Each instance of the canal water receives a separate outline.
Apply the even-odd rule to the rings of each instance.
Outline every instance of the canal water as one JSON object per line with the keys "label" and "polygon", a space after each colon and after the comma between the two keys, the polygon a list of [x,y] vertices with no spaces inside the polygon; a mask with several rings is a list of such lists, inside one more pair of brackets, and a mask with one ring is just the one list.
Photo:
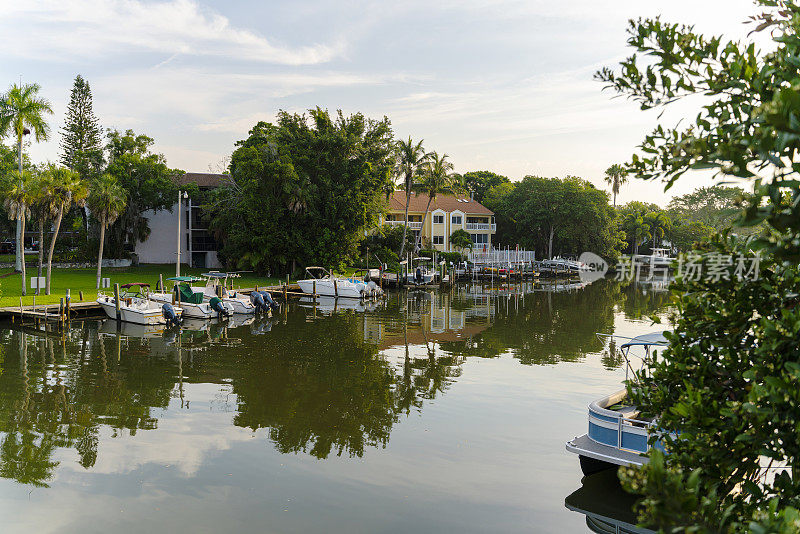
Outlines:
{"label": "canal water", "polygon": [[0,364],[0,529],[3,533],[188,532],[330,533],[481,532],[589,532],[585,512],[628,519],[630,504],[611,478],[582,480],[577,458],[564,451],[564,442],[586,431],[587,403],[619,388],[625,373],[621,356],[598,332],[631,336],[655,330],[650,315],[667,316],[670,295],[662,290],[601,280],[588,286],[562,283],[526,284],[503,287],[459,286],[448,292],[418,291],[391,293],[385,302],[370,304],[324,301],[317,306],[297,301],[272,317],[241,322],[189,324],[181,333],[149,331],[139,326],[102,321],[75,323],[64,337],[2,326]]}

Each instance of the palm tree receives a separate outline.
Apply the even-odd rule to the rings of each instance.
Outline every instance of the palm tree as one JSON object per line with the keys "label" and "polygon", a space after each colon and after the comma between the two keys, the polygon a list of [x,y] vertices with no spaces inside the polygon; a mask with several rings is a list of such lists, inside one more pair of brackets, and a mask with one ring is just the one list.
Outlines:
{"label": "palm tree", "polygon": [[53,235],[50,242],[47,259],[47,269],[45,294],[50,295],[52,261],[56,242],[64,213],[70,209],[72,203],[82,207],[89,193],[87,184],[76,171],[52,165],[46,170],[50,178],[50,203],[53,211],[57,211]]}
{"label": "palm tree", "polygon": [[666,232],[671,229],[671,221],[665,212],[657,212],[653,211],[645,215],[645,222],[649,225],[649,230],[652,236],[652,248],[656,248],[657,240],[658,237],[663,238]]}
{"label": "palm tree", "polygon": [[403,236],[399,256],[402,260],[406,240],[408,224],[408,214],[411,196],[414,185],[414,179],[420,168],[429,159],[429,154],[425,153],[422,140],[414,144],[410,136],[407,141],[399,140],[396,145],[397,154],[397,158],[394,171],[395,176],[403,180],[403,188],[406,194],[405,214]]}
{"label": "palm tree", "polygon": [[638,255],[638,251],[639,245],[643,240],[647,240],[650,236],[650,227],[641,213],[635,211],[628,214],[623,222],[623,226],[626,233],[632,240],[633,252],[634,255]]}
{"label": "palm tree", "polygon": [[[39,231],[39,239],[37,273],[37,277],[41,279],[44,261],[44,231],[46,223],[55,210],[52,200],[51,182],[52,182],[50,173],[46,171],[37,173],[33,178],[29,191],[29,204],[33,215],[35,215],[38,221]],[[41,289],[37,282],[36,295],[40,294]]]}
{"label": "palm tree", "polygon": [[105,233],[107,226],[113,223],[125,208],[127,199],[126,192],[114,177],[107,173],[93,180],[88,197],[89,210],[100,222],[100,238],[96,282],[96,289],[100,289],[102,259],[103,253]]}
{"label": "palm tree", "polygon": [[[4,205],[10,219],[18,221],[18,227],[20,231],[18,243],[24,243],[25,235],[25,222],[29,214],[29,199],[30,195],[29,190],[31,175],[29,171],[14,171],[9,176],[10,180],[5,184],[4,199]],[[23,260],[20,271],[22,276],[22,296],[26,296],[26,274],[25,263]]]}
{"label": "palm tree", "polygon": [[[38,96],[40,88],[39,84],[27,84],[19,86],[15,84],[7,92],[0,97],[0,137],[4,137],[10,133],[16,136],[18,153],[18,166],[19,176],[22,176],[23,168],[23,160],[22,147],[23,136],[33,132],[36,141],[47,141],[49,134],[49,127],[45,120],[44,115],[53,113],[50,103],[45,99]],[[22,221],[18,218],[16,236],[17,240],[15,266],[16,270],[24,271],[24,244],[21,239],[22,229]]]}
{"label": "palm tree", "polygon": [[605,182],[611,185],[613,196],[613,206],[616,207],[616,197],[620,190],[621,186],[627,182],[627,171],[621,164],[612,164],[605,172]]}
{"label": "palm tree", "polygon": [[[431,202],[441,193],[452,193],[460,190],[460,177],[456,174],[452,172],[454,167],[452,163],[447,160],[448,155],[444,154],[440,156],[435,152],[431,153],[429,161],[423,167],[421,173],[421,181],[414,187],[418,192],[422,192],[428,194],[428,200],[422,222],[422,227],[424,228],[427,216]],[[417,241],[416,247],[419,248],[422,234],[421,231]]]}

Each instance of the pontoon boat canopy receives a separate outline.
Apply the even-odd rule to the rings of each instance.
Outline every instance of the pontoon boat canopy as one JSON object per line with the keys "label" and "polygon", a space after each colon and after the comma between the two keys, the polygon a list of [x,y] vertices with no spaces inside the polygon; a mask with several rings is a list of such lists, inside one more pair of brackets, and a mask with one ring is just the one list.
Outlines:
{"label": "pontoon boat canopy", "polygon": [[642,346],[665,345],[669,344],[663,333],[670,331],[660,331],[641,335],[633,338],[620,346],[621,350],[622,349],[632,346]]}

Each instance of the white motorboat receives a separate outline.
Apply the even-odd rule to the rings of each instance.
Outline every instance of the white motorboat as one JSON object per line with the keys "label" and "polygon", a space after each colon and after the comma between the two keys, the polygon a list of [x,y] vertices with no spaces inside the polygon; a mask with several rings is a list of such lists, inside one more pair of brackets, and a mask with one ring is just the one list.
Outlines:
{"label": "white motorboat", "polygon": [[204,291],[195,291],[190,284],[196,282],[202,282],[203,279],[191,276],[170,277],[168,280],[174,282],[174,286],[172,292],[165,292],[149,293],[148,298],[153,301],[160,303],[173,303],[183,309],[183,318],[209,319],[216,317],[226,317],[234,314],[233,305],[223,302],[218,296],[206,301]]}
{"label": "white motorboat", "polygon": [[[170,320],[180,321],[183,311],[180,306],[171,306],[172,302],[158,302],[150,299],[149,284],[143,283],[130,283],[120,286],[119,305],[120,320],[126,322],[147,325],[165,325]],[[97,301],[109,318],[117,319],[116,300],[114,296],[99,291]],[[163,309],[163,304],[170,304],[175,317],[168,317],[169,313]]]}
{"label": "white motorboat", "polygon": [[406,273],[406,277],[405,281],[407,285],[425,285],[434,284],[437,277],[437,273],[435,269],[425,263],[430,261],[430,258],[424,257],[419,257],[417,258],[413,258]]}
{"label": "white motorboat", "polygon": [[256,306],[252,301],[250,296],[227,288],[227,279],[241,276],[236,273],[224,273],[215,271],[200,275],[206,280],[206,284],[204,288],[192,287],[193,292],[203,292],[205,302],[210,302],[212,298],[218,297],[222,302],[231,306],[234,314],[254,314],[257,310]]}
{"label": "white motorboat", "polygon": [[670,249],[664,248],[653,248],[651,255],[638,255],[634,256],[634,261],[642,266],[651,268],[652,269],[665,269],[670,267],[675,260],[676,259],[669,256]]}
{"label": "white motorboat", "polygon": [[322,296],[360,299],[369,297],[371,291],[365,282],[350,278],[335,277],[328,270],[323,267],[306,267],[306,279],[297,282],[303,292],[307,294],[314,294]]}

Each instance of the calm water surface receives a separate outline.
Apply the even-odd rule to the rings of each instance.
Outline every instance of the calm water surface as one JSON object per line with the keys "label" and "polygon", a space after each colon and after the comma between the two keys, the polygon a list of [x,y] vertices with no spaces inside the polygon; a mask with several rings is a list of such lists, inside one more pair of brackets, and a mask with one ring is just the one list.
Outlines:
{"label": "calm water surface", "polygon": [[369,306],[324,302],[316,308],[294,301],[285,312],[244,324],[192,324],[181,333],[146,332],[143,327],[91,321],[74,325],[64,339],[2,327],[0,365],[0,528],[5,533],[248,532],[271,533],[342,532],[588,532],[581,503],[600,501],[612,493],[614,480],[582,484],[577,458],[565,452],[564,441],[585,432],[587,403],[618,388],[624,375],[621,359],[595,332],[631,335],[655,330],[647,315],[667,313],[668,294],[603,280],[587,287],[541,284],[509,288],[459,287],[448,293],[428,292],[391,293],[386,302]]}

